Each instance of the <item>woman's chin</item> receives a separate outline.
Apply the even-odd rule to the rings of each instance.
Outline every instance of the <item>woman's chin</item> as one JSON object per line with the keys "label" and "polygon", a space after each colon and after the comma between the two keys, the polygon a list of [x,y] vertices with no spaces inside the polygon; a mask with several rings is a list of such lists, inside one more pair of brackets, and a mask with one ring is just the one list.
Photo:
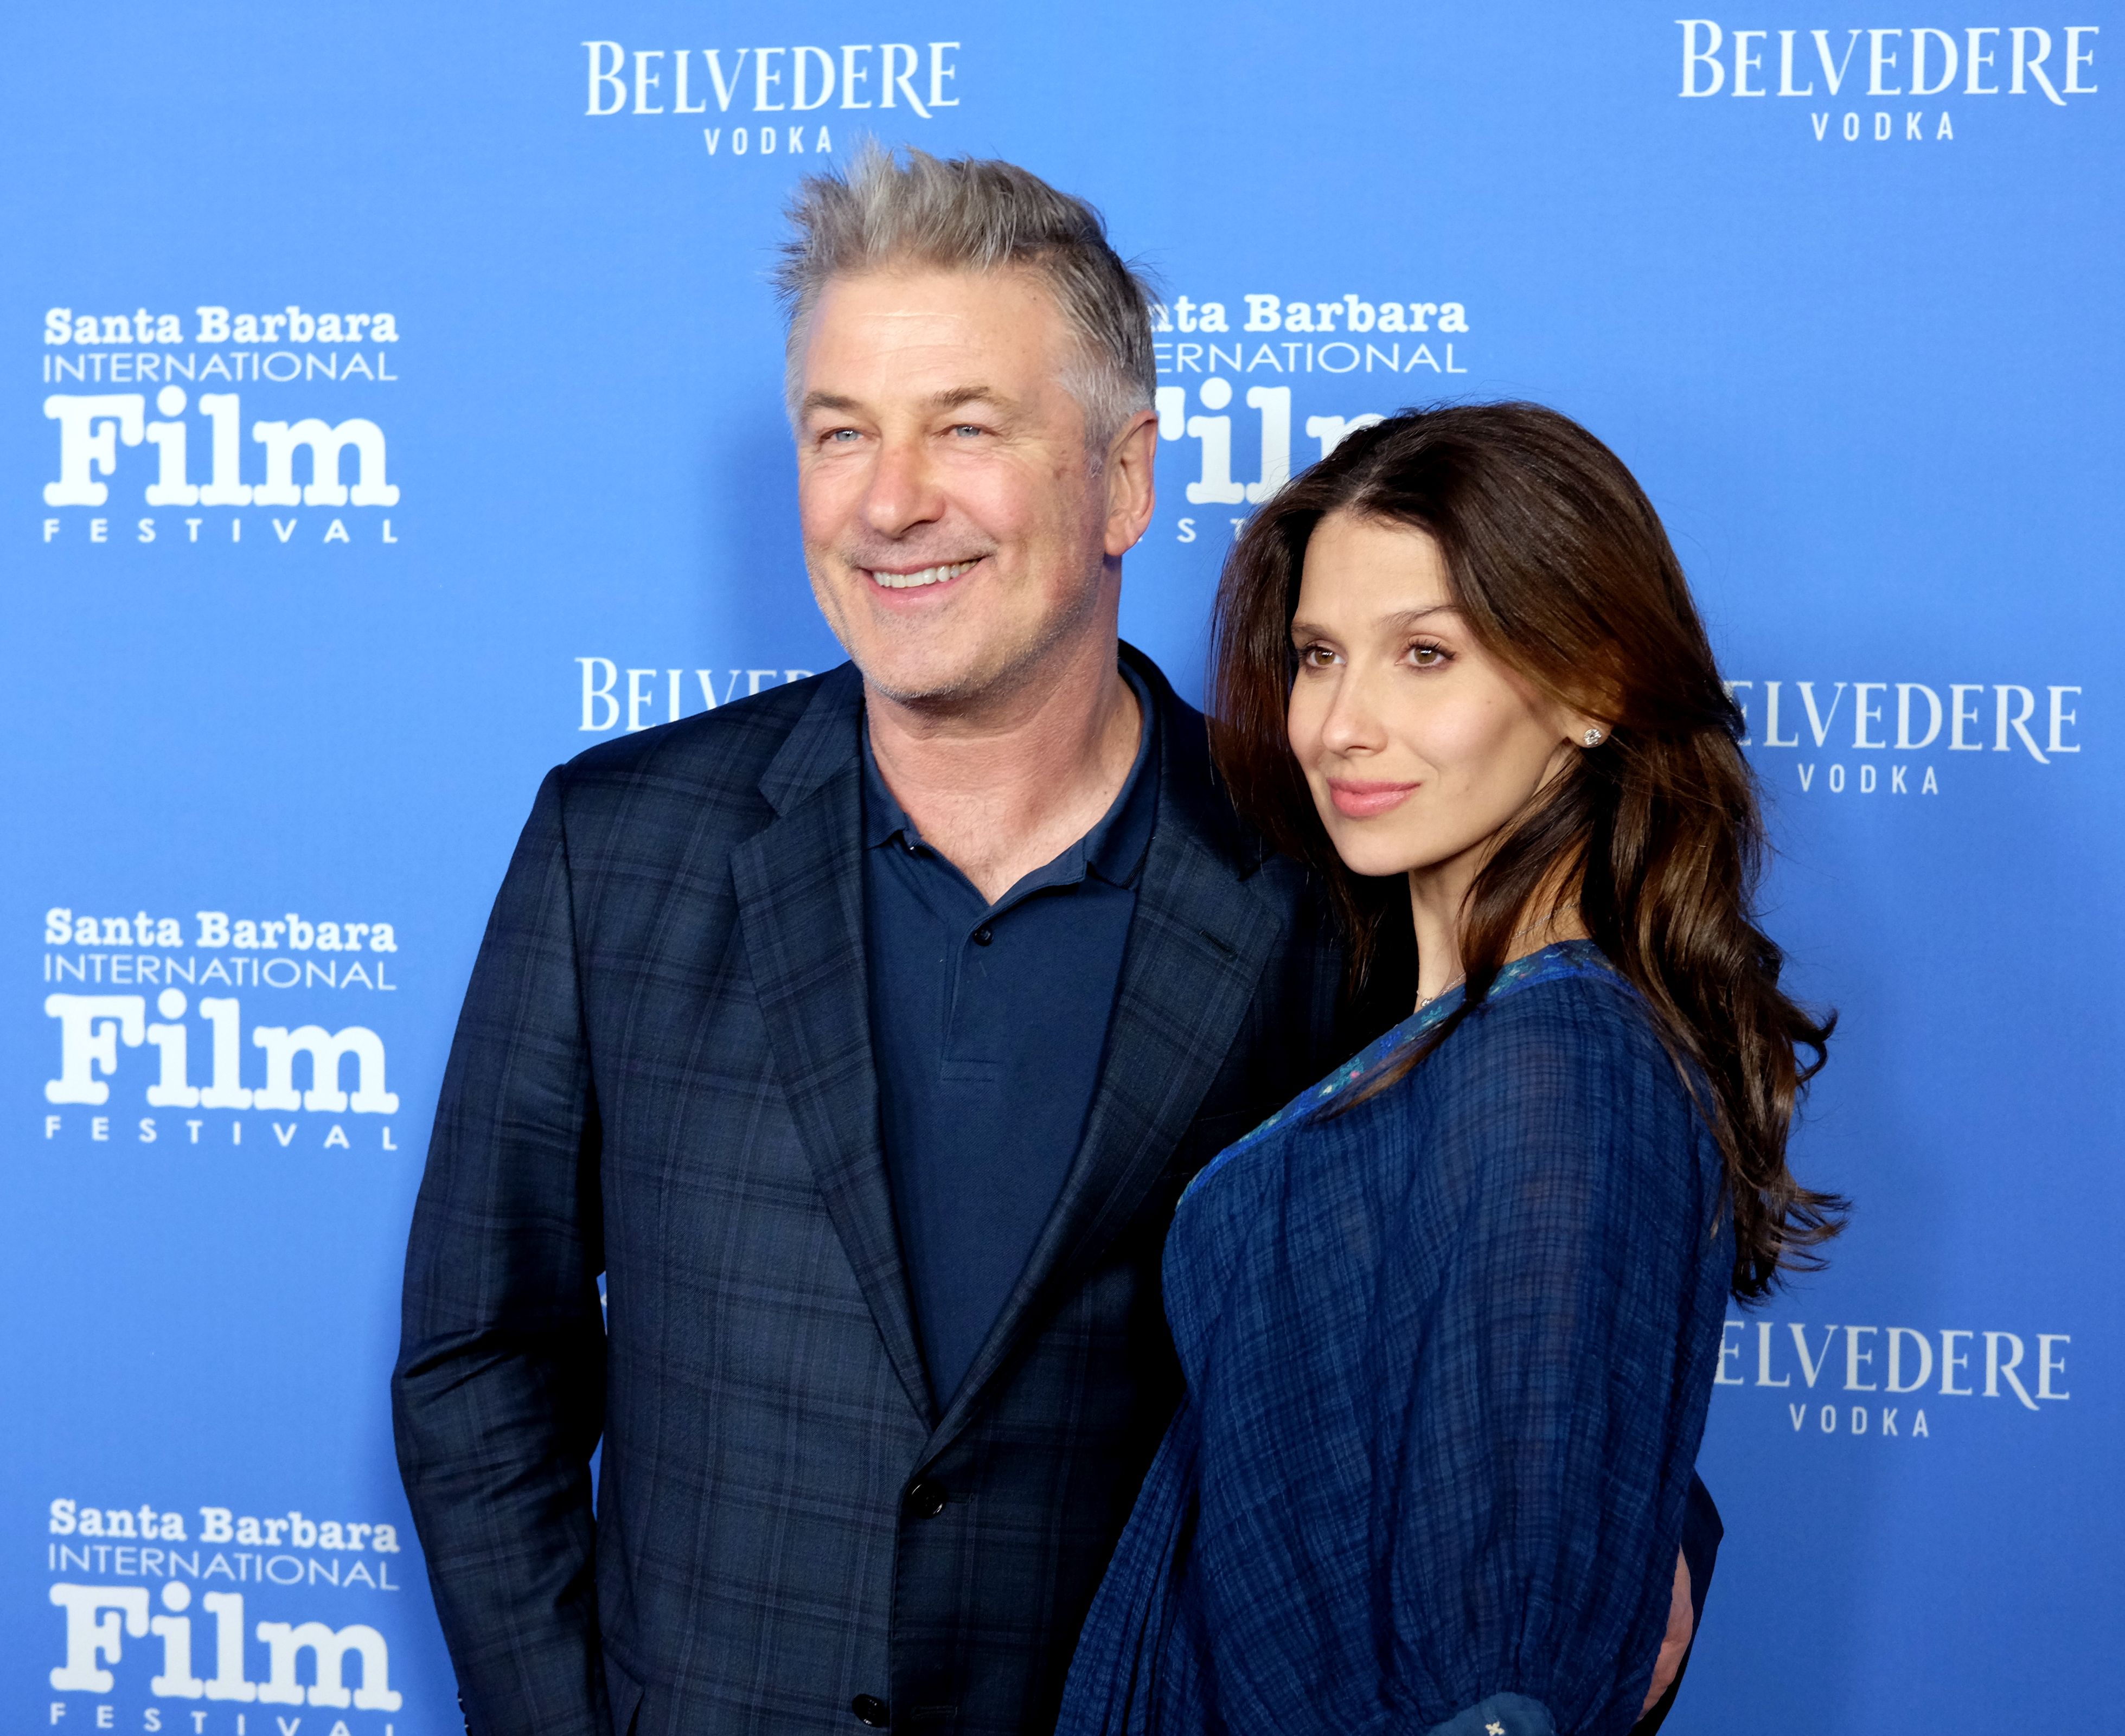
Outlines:
{"label": "woman's chin", "polygon": [[1384,840],[1355,838],[1331,838],[1343,865],[1353,874],[1367,877],[1383,878],[1402,876],[1416,864],[1410,850],[1397,848]]}

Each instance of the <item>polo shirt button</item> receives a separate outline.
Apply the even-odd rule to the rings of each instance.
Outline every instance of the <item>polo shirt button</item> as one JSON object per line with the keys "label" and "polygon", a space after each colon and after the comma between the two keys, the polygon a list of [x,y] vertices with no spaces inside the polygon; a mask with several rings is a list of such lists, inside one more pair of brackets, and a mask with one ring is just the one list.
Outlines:
{"label": "polo shirt button", "polygon": [[941,1513],[948,1503],[945,1489],[940,1484],[926,1479],[919,1480],[911,1486],[907,1494],[907,1503],[909,1512],[919,1517],[931,1517]]}
{"label": "polo shirt button", "polygon": [[977,945],[986,947],[992,943],[993,934],[990,927],[985,925],[976,929],[973,933],[972,938]]}
{"label": "polo shirt button", "polygon": [[889,1721],[887,1703],[874,1696],[863,1694],[855,1696],[850,1707],[857,1720],[865,1725],[875,1728],[885,1728]]}

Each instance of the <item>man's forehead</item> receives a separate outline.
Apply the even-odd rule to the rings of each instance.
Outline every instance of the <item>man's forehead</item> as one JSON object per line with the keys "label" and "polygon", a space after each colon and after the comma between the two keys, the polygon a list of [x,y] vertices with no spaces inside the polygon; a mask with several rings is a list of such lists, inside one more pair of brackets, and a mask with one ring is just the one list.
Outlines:
{"label": "man's forehead", "polygon": [[886,402],[939,412],[978,402],[1008,408],[1027,408],[1051,397],[1071,336],[1067,329],[1034,317],[1034,311],[1015,298],[983,306],[921,296],[899,297],[891,288],[857,280],[848,299],[822,298],[808,334],[801,375],[800,414],[880,407]]}
{"label": "man's forehead", "polygon": [[983,271],[932,269],[917,271],[874,271],[830,280],[808,319],[808,351],[838,359],[873,351],[918,352],[926,348],[1045,349],[1069,336],[1062,314],[1044,281],[1022,269]]}

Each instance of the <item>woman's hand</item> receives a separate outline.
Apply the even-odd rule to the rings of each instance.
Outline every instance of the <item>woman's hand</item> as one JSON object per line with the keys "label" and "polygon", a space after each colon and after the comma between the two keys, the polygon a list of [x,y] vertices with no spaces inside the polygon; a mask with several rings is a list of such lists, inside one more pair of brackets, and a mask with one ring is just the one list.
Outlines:
{"label": "woman's hand", "polygon": [[1651,1709],[1674,1682],[1690,1645],[1693,1635],[1694,1613],[1689,1571],[1685,1559],[1679,1551],[1673,1584],[1669,1621],[1641,1713]]}

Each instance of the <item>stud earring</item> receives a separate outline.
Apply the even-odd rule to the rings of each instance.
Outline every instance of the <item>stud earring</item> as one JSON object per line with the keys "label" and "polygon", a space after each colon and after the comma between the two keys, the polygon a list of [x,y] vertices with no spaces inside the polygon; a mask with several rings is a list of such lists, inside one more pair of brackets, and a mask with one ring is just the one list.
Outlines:
{"label": "stud earring", "polygon": [[1584,733],[1583,741],[1586,746],[1591,748],[1598,746],[1603,739],[1603,733],[1599,728],[1590,728]]}

